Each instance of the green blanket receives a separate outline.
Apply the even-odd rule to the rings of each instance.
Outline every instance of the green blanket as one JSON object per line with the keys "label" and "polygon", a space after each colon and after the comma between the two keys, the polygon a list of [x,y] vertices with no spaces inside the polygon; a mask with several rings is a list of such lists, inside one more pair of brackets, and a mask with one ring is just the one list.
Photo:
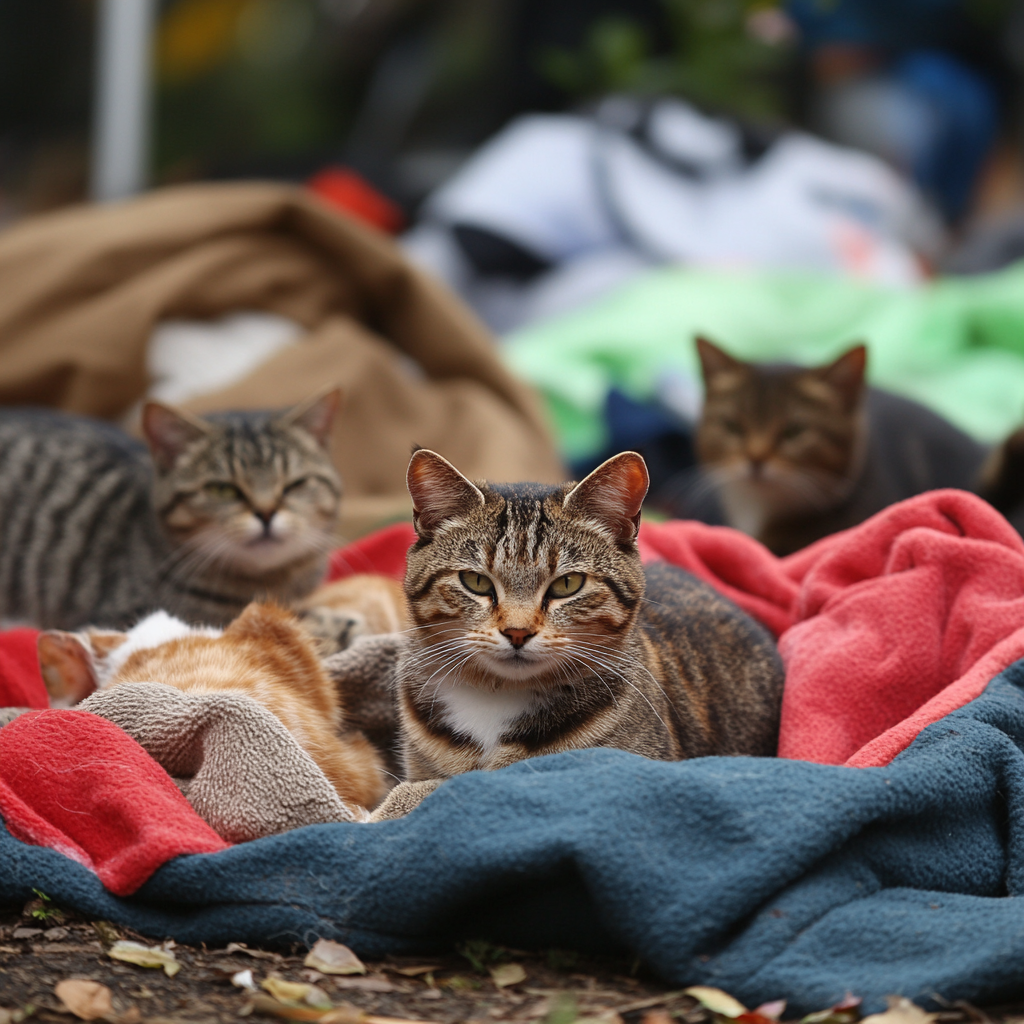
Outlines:
{"label": "green blanket", "polygon": [[924,403],[982,441],[997,441],[1024,420],[1024,262],[998,273],[970,278],[943,279],[918,289],[901,289],[801,273],[739,273],[677,268],[659,270],[612,293],[585,309],[520,331],[509,338],[504,352],[512,369],[539,388],[546,397],[566,456],[576,459],[599,450],[606,440],[602,416],[607,389],[615,385],[638,400],[650,396],[660,375],[669,370],[698,372],[693,336],[702,332],[742,358],[812,363],[825,361],[861,339],[870,346],[869,377],[872,383]]}

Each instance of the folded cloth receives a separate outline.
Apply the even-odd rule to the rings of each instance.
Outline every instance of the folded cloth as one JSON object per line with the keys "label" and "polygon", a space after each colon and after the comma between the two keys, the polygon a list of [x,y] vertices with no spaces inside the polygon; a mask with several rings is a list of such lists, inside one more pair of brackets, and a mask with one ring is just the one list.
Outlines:
{"label": "folded cloth", "polygon": [[779,748],[779,756],[861,767],[887,764],[927,726],[979,696],[994,676],[1024,655],[1024,543],[1014,529],[984,501],[964,491],[932,491],[890,507],[859,526],[824,539],[786,558],[777,558],[757,542],[730,529],[683,521],[643,525],[639,544],[645,559],[667,559],[706,580],[779,634],[786,675]]}
{"label": "folded cloth", "polygon": [[129,683],[94,693],[77,708],[100,716],[122,728],[172,776],[183,781],[179,784],[193,808],[223,839],[236,844],[311,824],[360,820],[364,815],[346,806],[318,766],[275,715],[259,703],[242,693],[188,693],[162,683]]}
{"label": "folded cloth", "polygon": [[0,632],[0,708],[11,707],[22,707],[38,709],[45,709],[49,707],[48,697],[40,671],[37,652],[38,629],[17,628]]}
{"label": "folded cloth", "polygon": [[238,311],[261,311],[292,319],[308,332],[298,344],[285,347],[239,382],[185,403],[192,411],[277,407],[299,401],[328,384],[339,383],[348,396],[335,426],[334,451],[346,488],[343,530],[348,536],[408,511],[405,471],[413,442],[438,450],[471,475],[500,479],[561,480],[562,471],[533,392],[503,367],[488,331],[441,285],[412,266],[388,237],[333,209],[304,190],[281,184],[200,184],[160,190],[123,203],[76,208],[28,219],[0,233],[0,404],[33,403],[108,418],[121,417],[146,391],[146,345],[156,324],[169,319],[213,320]]}
{"label": "folded cloth", "polygon": [[[224,850],[227,845],[193,810],[166,772],[120,728],[95,715],[67,709],[25,713],[0,730],[0,813],[10,835],[40,851],[45,847],[62,855],[56,862],[68,866],[67,857],[91,872],[109,891],[122,896],[137,890],[161,864],[181,854]],[[7,903],[10,893],[0,884],[0,904]]]}

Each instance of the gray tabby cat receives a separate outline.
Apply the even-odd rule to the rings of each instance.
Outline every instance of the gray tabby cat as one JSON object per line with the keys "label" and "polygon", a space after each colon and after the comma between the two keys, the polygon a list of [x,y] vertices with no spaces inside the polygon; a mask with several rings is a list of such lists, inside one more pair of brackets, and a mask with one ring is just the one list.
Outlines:
{"label": "gray tabby cat", "polygon": [[389,675],[398,704],[404,779],[414,782],[444,778],[475,769],[495,769],[529,757],[596,746],[615,747],[664,761],[718,754],[775,754],[784,673],[772,637],[740,609],[685,571],[668,565],[642,566],[634,538],[649,478],[641,456],[626,452],[605,462],[580,483],[557,486],[473,483],[437,454],[422,449],[414,454],[408,474],[418,540],[409,551],[405,587],[414,627],[403,637],[368,637],[329,661],[329,668],[346,695],[360,688],[365,698],[353,705],[360,725],[383,732],[379,696]]}
{"label": "gray tabby cat", "polygon": [[10,408],[0,410],[0,618],[71,631],[86,624],[122,629],[159,607],[192,623],[227,624],[254,598],[268,598],[287,604],[305,596],[322,580],[339,512],[341,483],[329,453],[330,428],[341,394],[336,390],[282,413],[254,412],[217,414],[201,419],[153,401],[144,406],[142,424],[149,448],[102,421],[42,409]]}

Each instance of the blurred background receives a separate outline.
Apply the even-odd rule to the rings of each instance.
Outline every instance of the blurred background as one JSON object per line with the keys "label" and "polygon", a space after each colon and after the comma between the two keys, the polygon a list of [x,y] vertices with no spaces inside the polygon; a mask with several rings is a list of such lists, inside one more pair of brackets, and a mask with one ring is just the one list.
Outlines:
{"label": "blurred background", "polygon": [[77,203],[119,200],[155,187],[264,178],[310,187],[326,201],[398,237],[406,255],[449,285],[502,341],[501,358],[544,399],[561,457],[580,473],[609,451],[638,447],[667,480],[693,464],[691,437],[703,397],[692,337],[705,331],[746,358],[821,361],[861,338],[871,346],[870,380],[926,404],[983,442],[996,442],[1019,423],[1024,405],[1024,304],[1018,270],[1024,248],[1024,0],[33,0],[0,0],[0,225]]}
{"label": "blurred background", "polygon": [[412,218],[425,197],[510,119],[523,112],[578,110],[606,94],[679,95],[712,112],[742,118],[765,134],[798,125],[834,140],[876,153],[918,182],[947,224],[961,232],[975,219],[1018,202],[1021,191],[1021,75],[1024,68],[1024,5],[1013,0],[549,0],[108,0],[0,0],[0,215],[6,220],[88,198],[98,130],[103,9],[138,7],[137,21],[147,25],[144,184],[155,185],[206,179],[269,177],[299,181],[337,163],[356,169]]}

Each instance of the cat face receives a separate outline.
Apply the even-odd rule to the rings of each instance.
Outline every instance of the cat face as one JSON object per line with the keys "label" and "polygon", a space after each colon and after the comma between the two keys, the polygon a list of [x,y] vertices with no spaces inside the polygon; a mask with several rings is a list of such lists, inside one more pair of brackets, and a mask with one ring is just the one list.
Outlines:
{"label": "cat face", "polygon": [[644,578],[635,540],[641,505],[649,484],[642,457],[626,452],[607,461],[581,483],[560,486],[473,484],[435,452],[416,451],[408,469],[408,482],[419,540],[409,552],[405,587],[415,625],[411,632],[421,671],[440,682],[449,679],[491,689],[513,689],[565,684],[596,666],[615,667],[643,596]]}
{"label": "cat face", "polygon": [[700,467],[734,495],[741,493],[770,512],[820,511],[844,497],[853,481],[864,436],[862,409],[866,349],[859,344],[830,364],[816,368],[773,367],[741,362],[703,338],[696,339],[705,383],[705,402],[696,440]]}
{"label": "cat face", "polygon": [[164,532],[199,567],[212,564],[242,575],[260,575],[328,551],[333,545],[341,494],[341,481],[333,465],[329,449],[330,428],[341,396],[338,390],[284,413],[229,413],[199,419],[160,403],[148,402],[143,411],[143,430],[152,453],[156,470],[154,489],[155,504]]}

